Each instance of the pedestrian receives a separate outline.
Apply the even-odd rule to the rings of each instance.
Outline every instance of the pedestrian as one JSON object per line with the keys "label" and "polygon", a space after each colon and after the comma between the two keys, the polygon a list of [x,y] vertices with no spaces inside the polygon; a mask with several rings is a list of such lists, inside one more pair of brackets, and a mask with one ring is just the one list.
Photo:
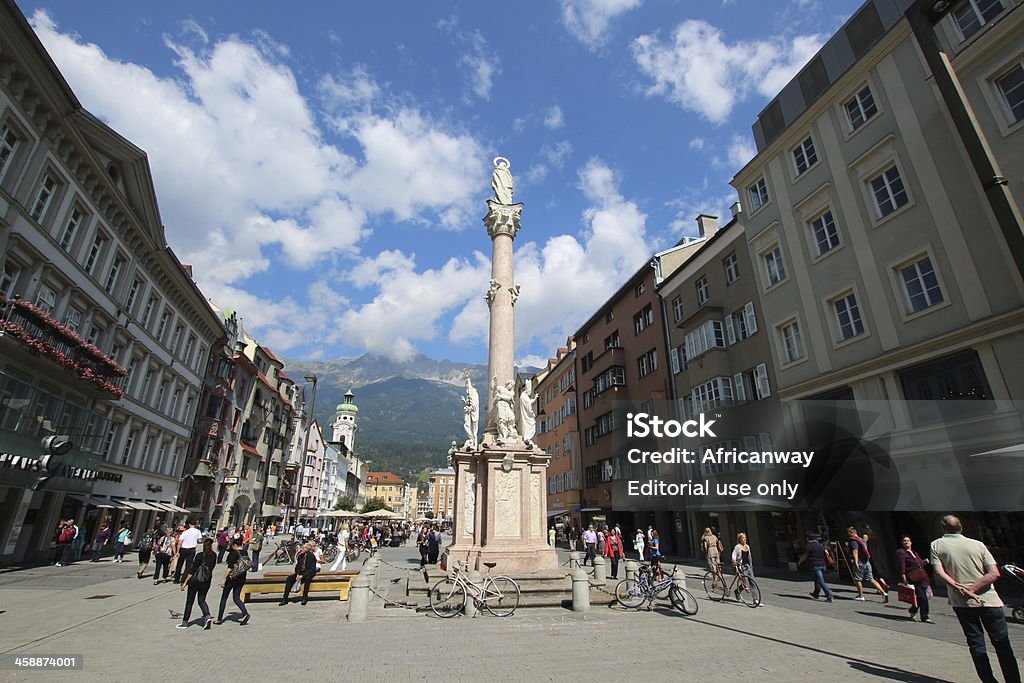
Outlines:
{"label": "pedestrian", "polygon": [[624,558],[625,555],[621,537],[612,530],[606,537],[603,555],[610,559],[611,567],[611,578],[617,579],[617,573],[619,560]]}
{"label": "pedestrian", "polygon": [[113,561],[116,563],[123,563],[126,546],[130,546],[132,542],[131,532],[125,521],[120,523],[114,546],[114,557]]}
{"label": "pedestrian", "polygon": [[[741,531],[737,536],[737,541],[734,547],[731,558],[743,589],[749,591],[749,587],[746,581],[747,578],[754,578],[752,566],[752,555],[747,535]],[[736,599],[739,600],[740,590],[738,587],[734,592]]]}
{"label": "pedestrian", "polygon": [[717,574],[720,563],[720,557],[721,553],[724,549],[722,542],[713,532],[710,528],[705,528],[701,540],[701,549],[705,556],[709,570],[716,574],[713,580],[713,587],[717,582]]}
{"label": "pedestrian", "polygon": [[660,537],[657,531],[649,527],[649,536],[650,560],[652,567],[652,575],[658,579],[662,578],[663,574],[661,567],[662,558],[663,556],[660,547]]}
{"label": "pedestrian", "polygon": [[[197,600],[203,616],[203,628],[208,630],[212,626],[213,619],[206,601],[206,597],[210,588],[217,563],[217,555],[213,549],[214,540],[206,537],[203,541],[202,550],[196,555],[194,547],[180,590],[187,591],[186,603],[182,621],[176,628],[188,628],[190,624],[190,618],[194,602]],[[190,523],[190,531],[195,528]]]}
{"label": "pedestrian", "polygon": [[428,535],[428,562],[435,565],[438,561],[440,546],[442,542],[442,536],[440,532],[437,528],[431,528],[431,529]]}
{"label": "pedestrian", "polygon": [[69,518],[65,522],[58,537],[58,545],[60,549],[60,559],[55,566],[59,567],[71,564],[73,559],[73,546],[79,532],[78,528],[74,523],[74,518]]}
{"label": "pedestrian", "polygon": [[98,562],[103,548],[109,542],[111,535],[111,531],[107,523],[102,523],[98,532],[91,545],[92,553],[90,562]]}
{"label": "pedestrian", "polygon": [[319,573],[322,569],[322,565],[324,561],[323,552],[318,542],[312,541],[310,544],[310,550],[313,554],[315,558],[316,573]]}
{"label": "pedestrian", "polygon": [[[350,549],[349,542],[350,534],[348,524],[342,526],[337,539],[337,547],[338,551],[336,559],[330,570],[335,572],[340,567],[340,571],[344,572],[346,570]],[[421,551],[421,568],[425,565],[425,556]]]}
{"label": "pedestrian", "polygon": [[556,538],[556,530],[553,525],[549,527],[548,536],[548,542],[550,546],[554,547]]}
{"label": "pedestrian", "polygon": [[52,537],[52,541],[54,545],[54,553],[51,559],[51,564],[55,566],[60,564],[63,551],[63,546],[61,542],[61,537],[62,533],[66,527],[66,519],[61,518],[55,529]]}
{"label": "pedestrian", "polygon": [[888,603],[889,599],[888,594],[874,577],[870,560],[870,552],[864,540],[858,536],[856,528],[850,525],[847,530],[848,539],[847,544],[853,567],[853,577],[858,593],[852,600],[866,601],[863,591],[863,583],[867,582],[874,586],[878,595],[881,595],[883,604]]}
{"label": "pedestrian", "polygon": [[237,540],[242,543],[244,548],[245,544],[243,532],[243,528],[237,527],[232,530],[232,531],[228,540],[228,547]]}
{"label": "pedestrian", "polygon": [[249,550],[253,571],[258,571],[260,566],[259,557],[265,537],[264,532],[262,527],[257,526],[252,536],[249,541]]}
{"label": "pedestrian", "polygon": [[901,546],[896,553],[897,564],[902,583],[913,585],[917,604],[908,609],[911,620],[919,613],[921,622],[930,624],[934,623],[929,617],[929,595],[931,591],[930,581],[925,566],[930,561],[920,556],[913,550],[912,539],[908,536],[903,536],[900,541]]}
{"label": "pedestrian", "polygon": [[[179,537],[179,541],[177,551],[178,557],[175,569],[174,581],[177,585],[182,579],[182,573],[189,565],[195,557],[200,540],[203,540],[202,534],[195,526],[194,520],[188,520],[188,528],[182,531]],[[212,539],[207,539],[211,541],[211,549],[212,547]]]}
{"label": "pedestrian", "polygon": [[228,529],[225,527],[220,529],[216,536],[217,552],[217,561],[219,565],[222,561],[223,563],[224,556],[228,549],[229,542]]}
{"label": "pedestrian", "polygon": [[583,566],[586,566],[587,562],[589,561],[593,567],[596,555],[597,543],[598,539],[593,524],[590,524],[587,530],[583,531],[582,538],[586,552],[586,555],[584,559]]}
{"label": "pedestrian", "polygon": [[176,543],[173,530],[165,525],[165,530],[164,534],[155,540],[155,568],[153,585],[161,584],[161,569],[163,573],[162,581],[169,580],[171,560],[174,554]]}
{"label": "pedestrian", "polygon": [[251,542],[253,531],[252,525],[246,523],[243,533],[242,537],[243,543],[243,552],[248,553]]}
{"label": "pedestrian", "polygon": [[420,565],[421,569],[425,567],[428,561],[429,548],[428,539],[429,529],[427,525],[423,525],[420,529],[416,542],[421,556],[421,561]]}
{"label": "pedestrian", "polygon": [[814,582],[811,597],[817,600],[822,591],[828,603],[833,603],[833,595],[824,577],[827,566],[834,564],[834,560],[826,548],[821,544],[819,534],[809,530],[806,534],[806,544],[804,552],[797,562],[797,567],[807,561],[807,567],[811,570]]}
{"label": "pedestrian", "polygon": [[232,599],[243,615],[240,621],[240,625],[246,625],[250,619],[250,615],[244,603],[241,599],[241,591],[247,579],[247,571],[252,565],[246,554],[243,546],[233,541],[230,550],[227,555],[227,565],[225,573],[220,583],[222,591],[216,624],[223,623],[228,596],[231,595]]}
{"label": "pedestrian", "polygon": [[967,640],[972,659],[980,680],[987,682],[996,681],[986,650],[985,637],[986,631],[995,649],[1004,680],[1008,683],[1020,683],[1021,679],[1017,661],[1010,642],[1003,604],[993,585],[1000,575],[998,566],[989,549],[980,541],[962,536],[962,524],[956,516],[948,515],[941,519],[942,536],[931,543],[930,562],[936,577],[947,583],[947,595]]}
{"label": "pedestrian", "polygon": [[138,551],[138,557],[139,567],[137,573],[137,577],[140,581],[151,559],[156,540],[154,528],[150,527],[145,532],[139,544]]}
{"label": "pedestrian", "polygon": [[166,533],[168,526],[163,520],[164,519],[158,517],[154,524],[155,534],[157,539],[162,538]]}
{"label": "pedestrian", "polygon": [[646,544],[644,532],[640,529],[637,529],[634,541],[634,548],[638,553],[640,562],[644,562],[644,556]]}
{"label": "pedestrian", "polygon": [[296,592],[301,581],[302,596],[301,604],[306,605],[311,584],[316,572],[316,566],[315,557],[311,551],[309,544],[302,544],[296,558],[296,562],[293,573],[286,578],[284,594],[279,605],[286,605],[295,581]]}
{"label": "pedestrian", "polygon": [[576,550],[580,534],[578,529],[574,524],[570,529],[568,533],[568,542],[570,547],[570,551],[574,551]]}

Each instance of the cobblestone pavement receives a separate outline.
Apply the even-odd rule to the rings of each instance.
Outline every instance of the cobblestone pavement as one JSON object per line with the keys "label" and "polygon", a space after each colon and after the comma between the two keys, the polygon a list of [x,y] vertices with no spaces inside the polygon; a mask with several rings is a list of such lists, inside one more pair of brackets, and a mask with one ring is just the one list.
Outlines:
{"label": "cobblestone pavement", "polygon": [[[687,584],[699,599],[700,613],[690,618],[663,606],[651,612],[633,612],[599,605],[585,615],[558,608],[521,609],[511,618],[478,617],[443,620],[409,610],[385,607],[375,598],[367,623],[348,624],[346,603],[324,599],[278,607],[275,601],[251,603],[252,622],[241,628],[230,602],[227,622],[206,632],[197,625],[185,630],[176,629],[185,598],[174,585],[135,579],[135,564],[80,563],[67,568],[41,567],[0,573],[0,658],[15,654],[84,655],[84,670],[56,673],[0,670],[0,680],[139,681],[141,654],[165,650],[172,662],[191,661],[181,675],[224,676],[224,654],[229,652],[231,677],[258,680],[303,680],[326,675],[332,680],[482,680],[563,680],[594,676],[652,680],[695,681],[833,680],[966,681],[976,680],[957,622],[943,599],[936,600],[933,626],[909,621],[900,607],[841,599],[830,605],[806,597],[809,581],[769,577],[759,578],[767,605],[752,610],[732,601],[714,603],[704,598],[697,567],[687,567]],[[379,586],[393,598],[404,599],[404,578],[415,573],[419,560],[412,548],[383,549],[384,569]],[[1024,654],[1024,625],[1010,624],[1016,651]],[[216,612],[220,589],[213,587],[209,606]],[[837,598],[852,597],[852,588],[840,586]]]}

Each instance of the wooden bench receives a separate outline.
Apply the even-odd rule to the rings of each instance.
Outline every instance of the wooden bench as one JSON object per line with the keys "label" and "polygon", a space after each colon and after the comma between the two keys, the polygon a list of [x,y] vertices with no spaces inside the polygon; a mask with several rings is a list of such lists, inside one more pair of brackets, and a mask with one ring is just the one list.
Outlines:
{"label": "wooden bench", "polygon": [[[347,601],[352,581],[358,572],[351,571],[339,572],[321,571],[314,576],[310,588],[310,593],[337,592],[339,600]],[[274,599],[280,599],[284,593],[290,573],[280,573],[275,572],[265,574],[261,577],[248,578],[241,592],[243,602],[248,602],[250,594],[262,594],[270,598],[267,594],[275,594]]]}

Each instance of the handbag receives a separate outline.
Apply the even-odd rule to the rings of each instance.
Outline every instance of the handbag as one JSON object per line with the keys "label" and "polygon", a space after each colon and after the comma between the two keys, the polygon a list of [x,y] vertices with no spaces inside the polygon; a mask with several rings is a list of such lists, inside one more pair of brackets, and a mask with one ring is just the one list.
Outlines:
{"label": "handbag", "polygon": [[915,567],[906,572],[907,579],[912,583],[921,583],[927,580],[927,574],[923,567]]}
{"label": "handbag", "polygon": [[229,579],[236,579],[252,569],[252,561],[247,557],[240,555],[229,573]]}
{"label": "handbag", "polygon": [[912,608],[917,608],[917,597],[915,588],[913,585],[900,583],[898,586],[898,600],[901,602],[908,603]]}

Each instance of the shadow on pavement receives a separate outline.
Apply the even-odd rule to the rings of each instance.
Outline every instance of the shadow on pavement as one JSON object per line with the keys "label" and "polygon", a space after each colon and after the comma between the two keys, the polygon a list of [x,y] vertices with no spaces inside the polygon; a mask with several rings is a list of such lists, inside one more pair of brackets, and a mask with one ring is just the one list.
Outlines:
{"label": "shadow on pavement", "polygon": [[914,620],[908,617],[906,613],[898,615],[894,614],[889,614],[861,611],[857,611],[856,613],[861,615],[895,621],[906,622],[913,622]]}
{"label": "shadow on pavement", "polygon": [[912,673],[905,670],[891,667],[870,664],[858,661],[849,661],[850,667],[861,672],[882,678],[910,683],[948,683],[946,679],[937,678],[930,676]]}

